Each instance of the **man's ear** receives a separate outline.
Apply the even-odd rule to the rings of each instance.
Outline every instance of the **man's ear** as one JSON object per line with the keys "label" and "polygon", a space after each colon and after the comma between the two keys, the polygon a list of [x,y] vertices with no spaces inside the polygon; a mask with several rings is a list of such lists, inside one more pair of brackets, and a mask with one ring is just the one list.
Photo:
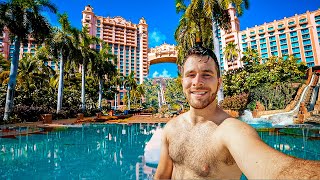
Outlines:
{"label": "man's ear", "polygon": [[218,79],[218,89],[220,89],[220,87],[222,84],[222,78],[220,76]]}

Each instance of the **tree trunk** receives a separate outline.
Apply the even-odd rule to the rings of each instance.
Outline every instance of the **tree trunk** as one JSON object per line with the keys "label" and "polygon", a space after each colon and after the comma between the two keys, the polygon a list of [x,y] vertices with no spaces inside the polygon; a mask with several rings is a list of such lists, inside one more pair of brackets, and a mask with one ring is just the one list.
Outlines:
{"label": "tree trunk", "polygon": [[131,109],[130,104],[130,90],[128,90],[128,110],[130,110]]}
{"label": "tree trunk", "polygon": [[59,113],[62,107],[63,92],[64,86],[64,58],[61,54],[60,59],[59,76],[58,94],[57,101],[57,113]]}
{"label": "tree trunk", "polygon": [[98,107],[101,112],[102,108],[102,101],[103,87],[103,80],[101,77],[99,80],[99,101],[98,99],[99,103],[98,101]]}
{"label": "tree trunk", "polygon": [[86,68],[85,59],[83,59],[82,70],[82,78],[81,93],[81,104],[82,102],[81,106],[82,112],[85,112],[86,108],[85,99],[85,70]]}
{"label": "tree trunk", "polygon": [[114,110],[117,110],[117,93],[115,93],[114,107]]}
{"label": "tree trunk", "polygon": [[[216,56],[219,63],[220,73],[220,78],[222,78],[220,59],[220,51],[218,35],[217,31],[218,29],[217,30],[217,25],[213,20],[212,25],[212,27],[213,31],[212,29],[213,34],[214,52]],[[224,100],[223,83],[223,81],[220,85],[220,87],[217,93],[218,101],[219,104],[222,100]]]}
{"label": "tree trunk", "polygon": [[15,89],[16,83],[17,74],[18,70],[19,59],[20,49],[20,42],[19,38],[16,37],[14,44],[15,47],[13,57],[11,61],[11,63],[9,79],[7,90],[6,100],[4,117],[3,121],[8,121],[13,108],[14,96]]}

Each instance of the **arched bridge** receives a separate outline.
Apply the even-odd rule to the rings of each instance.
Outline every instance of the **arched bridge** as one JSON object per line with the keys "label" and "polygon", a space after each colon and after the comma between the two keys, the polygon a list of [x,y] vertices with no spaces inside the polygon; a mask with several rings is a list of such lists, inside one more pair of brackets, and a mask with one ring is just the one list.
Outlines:
{"label": "arched bridge", "polygon": [[154,48],[150,48],[148,54],[148,60],[150,65],[161,63],[168,63],[166,62],[172,63],[176,63],[177,57],[177,53],[176,48],[174,45],[170,45],[165,43],[161,45]]}

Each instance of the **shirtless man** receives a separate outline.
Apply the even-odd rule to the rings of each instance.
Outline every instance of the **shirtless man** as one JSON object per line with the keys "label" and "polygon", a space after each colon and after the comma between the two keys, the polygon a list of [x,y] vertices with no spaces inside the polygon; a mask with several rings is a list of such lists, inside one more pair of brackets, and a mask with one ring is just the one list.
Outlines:
{"label": "shirtless man", "polygon": [[240,179],[242,171],[248,179],[320,179],[320,162],[314,161],[309,161],[288,156],[270,147],[261,140],[254,128],[247,124],[239,120],[232,118],[219,107],[217,105],[216,97],[221,81],[217,59],[212,51],[200,46],[198,46],[190,50],[183,66],[182,75],[182,81],[183,91],[190,105],[190,110],[169,121],[164,129],[162,139],[160,160],[154,178],[161,179]]}

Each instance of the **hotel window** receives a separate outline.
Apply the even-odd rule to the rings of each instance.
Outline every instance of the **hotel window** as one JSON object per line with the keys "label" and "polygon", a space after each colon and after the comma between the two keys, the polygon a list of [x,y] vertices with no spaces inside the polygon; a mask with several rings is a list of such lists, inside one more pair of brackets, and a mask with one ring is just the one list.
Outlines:
{"label": "hotel window", "polygon": [[275,36],[270,36],[272,37],[269,37],[270,42],[271,41],[275,41],[276,40]]}
{"label": "hotel window", "polygon": [[256,45],[256,40],[252,41],[251,40],[251,45]]}
{"label": "hotel window", "polygon": [[300,26],[303,28],[307,27],[307,24],[304,24]]}
{"label": "hotel window", "polygon": [[309,29],[307,27],[306,29],[302,29],[301,32],[303,34],[309,33]]}
{"label": "hotel window", "polygon": [[309,52],[305,52],[305,56],[308,57],[309,56],[313,56],[313,55],[312,51],[307,51]]}
{"label": "hotel window", "polygon": [[307,51],[308,50],[312,50],[312,46],[310,45],[306,45],[308,46],[304,46],[304,50]]}
{"label": "hotel window", "polygon": [[268,26],[268,31],[271,31],[275,29],[273,28],[275,27],[271,26],[269,28]]}
{"label": "hotel window", "polygon": [[282,55],[284,55],[288,54],[288,50],[281,50]]}
{"label": "hotel window", "polygon": [[264,54],[262,54],[261,57],[264,58],[268,58],[268,54],[266,53]]}
{"label": "hotel window", "polygon": [[271,52],[271,55],[274,56],[278,56],[278,52],[276,50],[275,52]]}
{"label": "hotel window", "polygon": [[267,53],[267,48],[263,48],[265,49],[261,49],[261,53]]}
{"label": "hotel window", "polygon": [[260,34],[259,37],[261,37],[261,38],[265,36],[264,34]]}
{"label": "hotel window", "polygon": [[272,48],[271,46],[271,51],[276,51],[277,49],[276,45],[275,47],[274,45]]}
{"label": "hotel window", "polygon": [[286,45],[281,45],[281,49],[287,49],[289,47]]}
{"label": "hotel window", "polygon": [[301,19],[298,21],[301,23],[302,22],[306,22],[308,20],[305,18]]}
{"label": "hotel window", "polygon": [[284,29],[278,31],[281,33],[285,32],[284,31]]}
{"label": "hotel window", "polygon": [[253,49],[257,49],[257,45],[252,45],[251,48]]}
{"label": "hotel window", "polygon": [[306,34],[302,35],[302,38],[305,39],[309,39],[310,37],[310,35],[309,34]]}
{"label": "hotel window", "polygon": [[51,61],[51,66],[50,66],[54,71],[55,67],[55,62],[53,61]]}
{"label": "hotel window", "polygon": [[260,48],[265,48],[266,46],[266,44],[264,43],[262,44],[260,44]]}
{"label": "hotel window", "polygon": [[279,24],[278,27],[278,28],[282,28],[284,25],[283,24]]}
{"label": "hotel window", "polygon": [[295,42],[290,45],[293,47],[299,47],[299,43],[297,42]]}
{"label": "hotel window", "polygon": [[315,16],[315,20],[318,21],[316,20],[320,20],[320,15],[316,15],[318,16]]}
{"label": "hotel window", "polygon": [[309,67],[313,67],[314,66],[314,62],[310,63],[307,63],[308,68]]}
{"label": "hotel window", "polygon": [[270,42],[270,46],[276,46],[276,42],[274,41],[272,42]]}
{"label": "hotel window", "polygon": [[293,54],[296,58],[300,58],[301,56],[301,54],[299,53],[295,53],[297,54]]}
{"label": "hotel window", "polygon": [[317,31],[320,31],[320,26],[317,26],[316,30],[317,28]]}
{"label": "hotel window", "polygon": [[259,33],[264,32],[264,29],[259,29]]}
{"label": "hotel window", "polygon": [[247,47],[247,43],[243,43],[242,45],[243,47]]}
{"label": "hotel window", "polygon": [[290,31],[290,36],[297,36],[297,32],[295,31],[291,32]]}
{"label": "hotel window", "polygon": [[263,37],[261,40],[260,38],[260,43],[265,43],[266,41],[265,37],[264,39]]}
{"label": "hotel window", "polygon": [[308,63],[309,62],[313,62],[314,60],[314,58],[312,57],[306,57],[306,62]]}
{"label": "hotel window", "polygon": [[295,21],[291,21],[287,24],[290,26],[290,25],[294,25],[295,23]]}
{"label": "hotel window", "polygon": [[242,37],[244,40],[246,38],[246,34],[243,34]]}
{"label": "hotel window", "polygon": [[295,47],[297,48],[292,48],[293,53],[297,53],[301,51],[300,50],[299,47]]}
{"label": "hotel window", "polygon": [[304,40],[303,43],[305,45],[311,44],[311,41],[309,40]]}
{"label": "hotel window", "polygon": [[279,37],[281,39],[285,39],[286,38],[286,34],[280,34]]}
{"label": "hotel window", "polygon": [[281,41],[280,39],[280,44],[286,44],[287,43],[286,39],[282,39]]}
{"label": "hotel window", "polygon": [[251,31],[250,34],[251,35],[255,34],[255,31]]}
{"label": "hotel window", "polygon": [[295,42],[298,41],[298,37],[293,37],[292,39],[291,37],[291,42]]}

